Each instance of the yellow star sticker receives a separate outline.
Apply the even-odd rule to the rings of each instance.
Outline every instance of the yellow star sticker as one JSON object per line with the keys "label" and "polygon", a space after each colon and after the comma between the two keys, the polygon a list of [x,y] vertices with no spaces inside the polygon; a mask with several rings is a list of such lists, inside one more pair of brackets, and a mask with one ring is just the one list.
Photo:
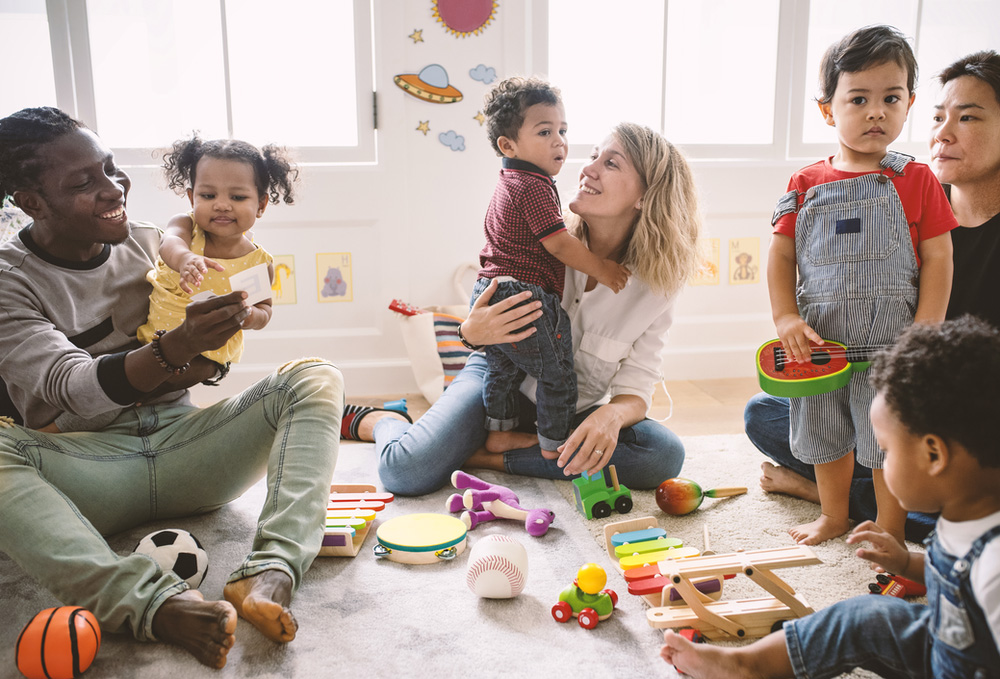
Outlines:
{"label": "yellow star sticker", "polygon": [[485,118],[484,114],[480,111],[474,116],[473,115],[473,119],[477,120],[481,127],[484,123]]}
{"label": "yellow star sticker", "polygon": [[429,120],[427,121],[418,121],[418,126],[415,130],[422,132],[425,137],[430,130],[429,125]]}
{"label": "yellow star sticker", "polygon": [[414,43],[424,42],[422,35],[422,29],[419,30],[415,29],[413,33],[407,36],[412,39]]}

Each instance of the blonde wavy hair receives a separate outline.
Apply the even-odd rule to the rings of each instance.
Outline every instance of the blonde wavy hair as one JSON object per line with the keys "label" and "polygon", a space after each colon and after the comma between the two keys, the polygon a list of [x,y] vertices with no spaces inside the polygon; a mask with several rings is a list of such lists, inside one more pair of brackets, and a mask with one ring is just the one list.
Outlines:
{"label": "blonde wavy hair", "polygon": [[[678,149],[656,132],[645,126],[625,122],[617,125],[612,132],[643,182],[642,207],[633,226],[621,262],[654,291],[669,295],[679,290],[696,271],[698,264],[698,240],[702,223],[695,184],[688,163]],[[582,218],[569,211],[566,220],[570,232],[587,243],[588,226]]]}

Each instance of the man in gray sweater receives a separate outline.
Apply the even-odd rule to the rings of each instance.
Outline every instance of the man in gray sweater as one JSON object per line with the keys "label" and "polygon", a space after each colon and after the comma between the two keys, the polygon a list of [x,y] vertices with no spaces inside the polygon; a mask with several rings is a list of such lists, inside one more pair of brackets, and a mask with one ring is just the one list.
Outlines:
{"label": "man in gray sweater", "polygon": [[[214,375],[214,366],[198,359],[201,352],[221,347],[249,314],[244,293],[238,292],[189,305],[185,322],[143,347],[136,340],[136,330],[146,319],[150,286],[145,277],[156,257],[161,232],[153,225],[130,222],[125,208],[130,181],[96,134],[55,108],[35,108],[0,119],[0,199],[9,196],[34,221],[0,248],[0,375],[24,426],[0,419],[0,548],[62,601],[89,609],[107,631],[130,631],[140,640],[160,640],[180,645],[210,667],[224,666],[238,618],[243,616],[275,642],[291,641],[297,629],[290,607],[291,597],[321,547],[326,504],[338,449],[344,385],[340,371],[322,359],[290,362],[240,395],[201,410],[190,403],[187,388]],[[119,556],[102,537],[151,520],[183,516],[216,508],[237,497],[267,473],[268,492],[249,555],[232,573],[224,590],[225,601],[210,601],[144,555]]]}

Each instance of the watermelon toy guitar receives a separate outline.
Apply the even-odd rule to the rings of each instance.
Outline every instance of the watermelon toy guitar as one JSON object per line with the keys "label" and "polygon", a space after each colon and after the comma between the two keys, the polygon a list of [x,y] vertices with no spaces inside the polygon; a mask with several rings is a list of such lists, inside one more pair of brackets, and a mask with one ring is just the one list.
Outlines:
{"label": "watermelon toy guitar", "polygon": [[757,350],[756,363],[760,387],[768,394],[783,397],[804,397],[826,393],[847,386],[853,372],[863,371],[868,368],[873,354],[889,345],[880,345],[851,347],[828,339],[821,345],[811,341],[811,363],[797,363],[787,356],[780,340],[775,339],[766,343]]}

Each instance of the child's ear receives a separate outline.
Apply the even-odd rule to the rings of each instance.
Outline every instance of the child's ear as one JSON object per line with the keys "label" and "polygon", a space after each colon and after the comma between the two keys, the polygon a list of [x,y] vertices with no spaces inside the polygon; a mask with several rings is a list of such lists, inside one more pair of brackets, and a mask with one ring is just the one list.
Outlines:
{"label": "child's ear", "polygon": [[818,102],[818,106],[825,120],[827,125],[831,126],[835,126],[835,121],[832,114],[832,104],[829,102]]}
{"label": "child's ear", "polygon": [[912,106],[913,106],[915,99],[915,93],[911,93],[907,106],[907,114]]}
{"label": "child's ear", "polygon": [[39,193],[35,191],[15,191],[12,195],[14,204],[34,220],[44,217],[45,207],[45,201]]}
{"label": "child's ear", "polygon": [[929,475],[934,476],[941,476],[951,463],[951,451],[947,442],[939,436],[929,434],[924,436],[921,442],[924,455],[926,455],[928,464],[927,469]]}
{"label": "child's ear", "polygon": [[259,201],[258,205],[258,209],[256,217],[258,218],[262,217],[269,202],[268,197],[264,195]]}
{"label": "child's ear", "polygon": [[510,158],[516,158],[516,142],[505,136],[500,136],[497,140],[497,147],[504,156]]}
{"label": "child's ear", "polygon": [[189,187],[186,191],[187,196],[192,207],[193,207],[193,189]]}

